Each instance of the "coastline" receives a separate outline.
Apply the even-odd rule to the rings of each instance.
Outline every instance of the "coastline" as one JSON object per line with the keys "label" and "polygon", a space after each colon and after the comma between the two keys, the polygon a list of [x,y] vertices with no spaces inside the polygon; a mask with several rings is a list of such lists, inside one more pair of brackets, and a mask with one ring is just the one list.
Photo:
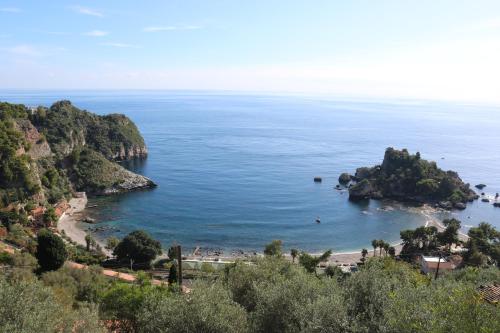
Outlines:
{"label": "coastline", "polygon": [[86,244],[85,237],[86,233],[83,229],[79,228],[76,224],[81,217],[81,214],[84,210],[87,204],[87,200],[86,196],[76,198],[72,198],[69,202],[70,208],[65,211],[61,216],[57,224],[57,228],[60,233],[64,231],[65,235],[78,244],[85,246]]}
{"label": "coastline", "polygon": [[[60,232],[64,231],[67,236],[79,245],[86,246],[85,236],[88,235],[86,231],[77,226],[77,222],[83,218],[83,212],[85,209],[88,201],[86,195],[76,198],[72,198],[69,202],[70,208],[60,217],[57,228]],[[200,255],[186,254],[187,260],[203,260],[212,261],[216,260],[229,261],[233,261],[239,259],[246,259],[256,256],[253,254],[243,252],[241,253],[226,254]],[[348,265],[358,263],[361,257],[361,252],[362,248],[356,251],[334,252],[328,260],[329,264],[344,265]],[[444,230],[445,228],[436,217],[432,217],[432,213],[437,211],[435,208],[425,205],[424,207],[418,208],[419,212],[426,218],[424,226],[434,226],[440,231]],[[401,251],[402,245],[401,241],[391,244],[395,248],[397,256]],[[374,256],[374,251],[369,243],[366,247],[368,251],[367,257]],[[460,231],[459,236],[461,240],[467,240],[468,236]],[[110,252],[104,248],[104,243],[97,241],[102,247],[105,254],[110,255]],[[292,260],[289,253],[283,254],[287,259]],[[257,256],[263,255],[260,251],[255,255]],[[311,253],[311,255],[319,255],[322,253]],[[167,255],[165,251],[161,257]]]}

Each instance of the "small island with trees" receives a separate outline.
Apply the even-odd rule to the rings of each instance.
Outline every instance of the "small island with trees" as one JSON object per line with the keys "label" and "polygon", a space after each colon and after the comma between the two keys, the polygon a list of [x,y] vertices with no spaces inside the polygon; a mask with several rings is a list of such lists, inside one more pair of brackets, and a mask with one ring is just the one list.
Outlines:
{"label": "small island with trees", "polygon": [[344,173],[339,178],[339,182],[344,185],[351,183],[349,187],[349,200],[380,199],[386,198],[406,202],[413,202],[438,206],[445,209],[466,209],[466,203],[480,198],[471,188],[469,184],[464,183],[457,173],[453,171],[445,171],[437,167],[437,163],[422,159],[419,152],[413,155],[405,149],[399,150],[387,147],[382,164],[372,167],[362,167],[357,169],[354,176]]}

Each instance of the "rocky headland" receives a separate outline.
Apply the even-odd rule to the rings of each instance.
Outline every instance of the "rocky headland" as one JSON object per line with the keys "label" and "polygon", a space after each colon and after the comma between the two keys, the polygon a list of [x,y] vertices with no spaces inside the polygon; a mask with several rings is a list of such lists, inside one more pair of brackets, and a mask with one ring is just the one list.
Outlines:
{"label": "rocky headland", "polygon": [[419,153],[412,155],[406,149],[398,150],[387,147],[382,164],[371,167],[362,167],[357,169],[355,175],[343,174],[339,179],[340,183],[349,187],[349,200],[382,199],[386,198],[400,201],[430,204],[446,209],[465,209],[466,203],[480,198],[471,188],[469,184],[464,183],[457,173],[453,171],[445,171],[437,167],[436,163],[422,159]]}
{"label": "rocky headland", "polygon": [[116,114],[101,116],[77,108],[69,101],[58,101],[50,107],[27,107],[21,104],[0,103],[0,208],[15,204],[21,204],[29,202],[41,205],[54,204],[63,200],[69,200],[75,192],[85,191],[92,195],[104,195],[124,192],[157,186],[152,180],[127,170],[115,162],[119,161],[147,157],[147,149],[142,136],[134,123],[126,115]]}

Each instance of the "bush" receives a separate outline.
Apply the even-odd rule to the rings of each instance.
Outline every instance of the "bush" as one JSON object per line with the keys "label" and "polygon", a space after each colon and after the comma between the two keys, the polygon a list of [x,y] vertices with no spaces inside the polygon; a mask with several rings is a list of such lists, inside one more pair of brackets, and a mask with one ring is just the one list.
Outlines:
{"label": "bush", "polygon": [[118,244],[114,250],[114,255],[116,255],[119,260],[132,260],[136,263],[138,263],[150,265],[151,261],[155,259],[158,254],[159,256],[162,252],[161,244],[157,241],[151,238],[151,236],[143,231],[139,230],[130,233]]}
{"label": "bush", "polygon": [[42,271],[56,270],[61,267],[64,263],[67,257],[67,252],[63,240],[59,237],[46,229],[43,229],[39,231],[37,238],[38,243],[37,248],[36,257]]}

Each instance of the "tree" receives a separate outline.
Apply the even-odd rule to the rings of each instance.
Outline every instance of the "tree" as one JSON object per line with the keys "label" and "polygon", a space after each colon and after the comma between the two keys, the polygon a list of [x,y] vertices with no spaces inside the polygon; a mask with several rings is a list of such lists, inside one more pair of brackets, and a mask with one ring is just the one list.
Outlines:
{"label": "tree", "polygon": [[376,254],[376,250],[379,245],[379,241],[375,239],[371,241],[371,243],[374,250],[373,251],[373,256],[377,255]]}
{"label": "tree", "polygon": [[392,246],[391,245],[388,249],[388,254],[392,257],[394,257],[396,253],[396,251],[394,247]]}
{"label": "tree", "polygon": [[382,251],[384,247],[385,242],[383,241],[385,240],[379,240],[378,239],[377,244],[379,248],[379,256],[382,256]]}
{"label": "tree", "polygon": [[119,243],[121,241],[116,237],[112,236],[107,239],[106,247],[105,248],[110,251],[113,251]]}
{"label": "tree", "polygon": [[89,251],[90,251],[91,247],[95,241],[91,235],[90,234],[86,234],[85,238],[86,246],[86,250]]}
{"label": "tree", "polygon": [[273,240],[273,241],[265,246],[264,253],[265,255],[272,256],[281,257],[282,253],[282,241],[280,240]]}
{"label": "tree", "polygon": [[294,263],[297,256],[298,256],[299,252],[297,249],[291,249],[291,252],[290,252],[292,259],[292,263]]}
{"label": "tree", "polygon": [[178,282],[177,271],[177,266],[174,261],[172,263],[169,270],[168,282],[169,284],[173,284]]}
{"label": "tree", "polygon": [[389,243],[385,242],[383,242],[383,248],[385,252],[385,255],[387,255],[390,248],[391,247]]}
{"label": "tree", "polygon": [[132,232],[123,239],[116,247],[113,253],[120,260],[126,260],[149,265],[156,257],[162,253],[162,249],[161,244],[144,231],[140,230]]}
{"label": "tree", "polygon": [[53,207],[49,207],[44,213],[43,218],[43,222],[45,227],[55,226],[57,222],[57,216]]}
{"label": "tree", "polygon": [[363,262],[365,262],[366,258],[366,257],[368,254],[368,250],[364,248],[363,248],[361,252],[362,257],[361,260]]}
{"label": "tree", "polygon": [[459,230],[461,226],[461,221],[458,220],[453,218],[454,219],[447,219],[443,220],[443,223],[446,228],[443,232],[440,232],[437,236],[440,243],[447,246],[448,250],[451,248],[452,244],[456,244],[459,242],[458,233]]}
{"label": "tree", "polygon": [[299,257],[299,264],[303,266],[309,273],[316,273],[316,268],[318,264],[325,261],[331,256],[332,252],[331,250],[328,250],[320,256],[316,257],[310,255],[310,254],[304,252],[303,251]]}
{"label": "tree", "polygon": [[37,248],[36,257],[42,271],[56,270],[62,266],[67,258],[67,252],[63,240],[59,237],[47,229],[43,229],[38,232],[37,239],[38,243]]}

